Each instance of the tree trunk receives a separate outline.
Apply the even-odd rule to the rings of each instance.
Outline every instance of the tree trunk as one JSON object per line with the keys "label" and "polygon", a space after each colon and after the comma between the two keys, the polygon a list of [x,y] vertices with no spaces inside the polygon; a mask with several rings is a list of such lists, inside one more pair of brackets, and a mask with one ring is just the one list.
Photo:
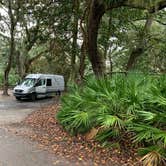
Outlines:
{"label": "tree trunk", "polygon": [[40,58],[43,54],[48,52],[47,48],[46,50],[42,51],[35,56],[30,59],[26,60],[25,67],[25,71],[23,76],[25,77],[28,73],[30,70],[30,68],[33,62]]}
{"label": "tree trunk", "polygon": [[7,65],[4,72],[4,84],[3,91],[3,95],[8,95],[9,78],[9,72],[10,72],[13,59],[14,53],[14,47],[15,49],[14,42],[15,42],[14,39],[14,34],[15,26],[14,17],[12,11],[11,0],[8,1],[9,5],[8,3],[9,7],[8,5],[8,11],[10,19],[10,47],[8,61]]}
{"label": "tree trunk", "polygon": [[[86,8],[81,19],[80,24],[80,29],[82,33],[83,37],[83,42],[81,48],[80,62],[79,71],[81,81],[82,81],[84,77],[85,65],[85,60],[87,56],[87,19],[86,19],[89,12],[89,7],[87,7]],[[83,20],[85,23],[84,22],[85,26],[83,26]],[[87,3],[86,5],[88,6],[88,2],[85,3]]]}
{"label": "tree trunk", "polygon": [[133,50],[131,52],[126,68],[126,71],[132,70],[133,69],[137,59],[139,57],[143,54],[146,46],[146,42],[147,40],[146,38],[149,31],[151,27],[153,20],[153,15],[151,14],[147,19],[143,30],[141,34],[140,33],[140,38],[137,46],[135,47],[137,48],[133,48]]}
{"label": "tree trunk", "polygon": [[92,0],[91,2],[89,14],[88,23],[88,28],[87,26],[88,34],[88,41],[87,46],[88,54],[90,61],[92,65],[92,69],[93,69],[95,75],[98,77],[102,76],[104,74],[103,67],[104,66],[103,63],[102,58],[99,54],[98,50],[97,49],[97,41],[98,31],[100,23],[100,21],[105,11],[105,9],[103,3],[99,3],[101,2],[98,0]]}
{"label": "tree trunk", "polygon": [[81,52],[80,63],[79,72],[81,81],[82,81],[84,77],[85,65],[85,61],[87,53],[85,41],[83,41],[81,48]]}
{"label": "tree trunk", "polygon": [[113,57],[109,56],[109,60],[110,64],[109,73],[112,73],[113,71],[113,67],[112,58]]}
{"label": "tree trunk", "polygon": [[107,38],[106,36],[106,41],[107,41],[104,46],[104,58],[105,66],[105,70],[107,73],[107,68],[106,64],[107,58],[109,58],[110,64],[110,68],[109,73],[111,69],[111,73],[112,71],[112,59],[110,54],[110,50],[109,52],[108,50],[110,46],[110,40],[109,40],[111,36],[111,28],[112,18],[111,13],[110,13],[108,25],[108,28],[106,30]]}
{"label": "tree trunk", "polygon": [[20,50],[18,50],[15,52],[16,56],[16,62],[17,68],[17,72],[20,78],[23,78],[24,70],[24,57],[22,57]]}
{"label": "tree trunk", "polygon": [[5,70],[4,75],[4,82],[3,95],[8,95],[8,92],[9,80],[8,81],[9,74],[11,67],[13,59],[14,53],[14,39],[13,32],[14,28],[11,33],[12,37],[11,35],[10,47],[10,51],[9,54],[8,63]]}
{"label": "tree trunk", "polygon": [[80,4],[79,0],[74,0],[73,3],[73,13],[74,17],[73,24],[73,31],[72,29],[73,37],[72,48],[71,63],[72,70],[71,71],[71,80],[75,80],[77,76],[76,62],[77,46],[77,41],[78,29],[78,25],[79,15],[78,17],[79,9],[79,2]]}
{"label": "tree trunk", "polygon": [[[103,64],[102,59],[99,54],[97,48],[97,41],[98,31],[100,23],[100,21],[102,17],[105,12],[105,10],[111,10],[111,9],[120,7],[125,6],[133,8],[137,8],[139,9],[146,10],[146,9],[150,11],[150,13],[154,13],[159,10],[163,9],[166,5],[166,4],[165,0],[156,1],[153,6],[150,5],[150,1],[148,5],[147,6],[145,2],[139,2],[128,0],[114,1],[110,1],[110,3],[106,3],[109,5],[106,5],[103,0],[91,0],[90,6],[90,10],[88,20],[88,25],[87,29],[88,33],[88,43],[87,47],[88,53],[89,58],[92,65],[93,70],[96,76],[100,76],[103,75]],[[130,58],[134,60],[130,60],[129,61],[127,69],[130,69],[130,64],[132,64],[134,62],[135,58],[132,58],[136,56],[130,56],[132,57]],[[135,51],[134,49],[134,52],[139,52],[140,50],[140,48],[139,47],[139,51]]]}
{"label": "tree trunk", "polygon": [[[136,8],[144,10],[148,9],[151,12],[149,13],[153,13],[164,8],[166,5],[166,4],[165,0],[156,1],[153,6],[150,5],[150,1],[148,5],[145,5],[145,2],[138,2],[129,0],[123,1],[125,0],[117,1],[111,1],[106,5],[103,0],[91,0],[90,10],[88,20],[88,28],[87,26],[88,32],[88,43],[87,47],[88,53],[89,58],[92,65],[93,70],[96,76],[100,76],[103,75],[103,64],[102,59],[99,54],[97,48],[97,41],[98,31],[100,23],[100,21],[102,17],[105,12],[105,10],[110,10],[114,8],[122,7],[123,6],[127,6],[132,8]],[[132,64],[135,60],[136,59],[132,57],[137,57],[132,55],[131,56],[131,60],[129,60],[127,67],[128,71],[130,68],[130,64]],[[134,54],[136,51],[136,53],[140,51],[140,47],[138,50],[138,51],[133,50]]]}

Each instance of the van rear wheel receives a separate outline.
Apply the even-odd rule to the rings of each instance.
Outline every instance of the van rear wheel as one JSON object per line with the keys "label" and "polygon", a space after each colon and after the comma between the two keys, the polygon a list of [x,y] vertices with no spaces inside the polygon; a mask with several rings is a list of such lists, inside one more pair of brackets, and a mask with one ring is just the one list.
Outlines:
{"label": "van rear wheel", "polygon": [[59,89],[57,92],[56,90],[56,95],[61,96],[61,91]]}
{"label": "van rear wheel", "polygon": [[36,100],[36,94],[34,93],[32,93],[30,97],[31,100],[34,101]]}

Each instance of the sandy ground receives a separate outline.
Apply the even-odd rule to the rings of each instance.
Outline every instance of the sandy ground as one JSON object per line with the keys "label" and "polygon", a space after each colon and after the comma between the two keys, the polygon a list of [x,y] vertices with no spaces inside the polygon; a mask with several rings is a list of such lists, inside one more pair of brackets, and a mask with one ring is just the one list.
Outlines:
{"label": "sandy ground", "polygon": [[43,99],[33,102],[26,100],[22,101],[18,101],[13,97],[12,92],[11,90],[10,92],[10,96],[2,96],[2,91],[0,91],[0,148],[0,166],[51,166],[55,165],[59,166],[68,165],[74,165],[63,159],[49,153],[43,149],[36,143],[16,135],[11,132],[8,132],[6,126],[9,126],[10,124],[17,123],[21,122],[24,118],[34,111],[42,107],[44,107],[50,104],[52,104],[56,101],[53,99]]}
{"label": "sandy ground", "polygon": [[4,125],[5,124],[21,122],[25,117],[33,111],[42,107],[46,106],[55,102],[54,99],[48,98],[50,99],[43,99],[37,100],[33,102],[29,100],[27,100],[17,101],[13,95],[12,96],[12,91],[9,91],[10,96],[4,96],[2,95],[2,91],[0,91],[0,125]]}

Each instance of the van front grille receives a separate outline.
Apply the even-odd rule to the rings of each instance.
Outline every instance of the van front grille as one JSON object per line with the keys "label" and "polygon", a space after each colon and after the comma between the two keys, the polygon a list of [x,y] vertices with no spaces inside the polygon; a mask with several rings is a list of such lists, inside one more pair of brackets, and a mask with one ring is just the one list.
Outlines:
{"label": "van front grille", "polygon": [[24,90],[16,89],[15,92],[18,93],[22,93],[23,91]]}

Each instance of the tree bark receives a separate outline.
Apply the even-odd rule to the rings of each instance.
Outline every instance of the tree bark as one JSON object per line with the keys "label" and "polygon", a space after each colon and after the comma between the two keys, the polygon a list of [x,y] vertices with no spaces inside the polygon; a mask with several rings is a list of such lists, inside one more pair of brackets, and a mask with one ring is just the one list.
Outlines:
{"label": "tree bark", "polygon": [[112,58],[113,57],[109,56],[109,60],[110,64],[109,72],[112,73],[113,71],[113,67]]}
{"label": "tree bark", "polygon": [[[87,56],[87,19],[86,19],[89,13],[89,8],[90,7],[86,7],[86,8],[81,19],[80,24],[80,29],[82,33],[83,37],[83,42],[81,48],[80,61],[79,72],[81,81],[82,81],[84,77],[85,65],[85,60]],[[85,26],[83,26],[83,21],[85,22]],[[86,2],[86,5],[88,6],[88,2]]]}
{"label": "tree bark", "polygon": [[23,76],[24,77],[25,77],[27,73],[28,73],[33,62],[40,58],[43,54],[47,52],[48,50],[47,49],[43,51],[38,54],[32,58],[27,60],[25,64],[25,72]]}
{"label": "tree bark", "polygon": [[26,35],[24,43],[25,47],[23,53],[22,53],[23,55],[21,61],[22,73],[21,78],[24,78],[28,72],[30,67],[29,64],[32,62],[28,62],[32,60],[27,56],[30,51],[35,44],[39,37],[38,32],[39,34],[40,23],[38,19],[37,22],[37,23],[35,27],[31,28],[28,29],[26,20],[23,20],[23,24],[25,29],[25,33]]}
{"label": "tree bark", "polygon": [[[108,28],[106,30],[107,38],[106,36],[106,41],[107,41],[104,46],[104,56],[105,66],[105,70],[107,70],[106,61],[108,56],[110,63],[110,68],[109,72],[112,72],[112,66],[113,68],[112,63],[112,59],[110,54],[110,50],[108,53],[108,50],[110,46],[110,40],[109,40],[111,36],[111,26],[112,18],[111,13],[110,13],[108,25]],[[109,53],[109,57],[108,55]]]}
{"label": "tree bark", "polygon": [[151,14],[147,19],[143,30],[141,34],[140,33],[140,38],[137,46],[135,47],[137,48],[133,48],[133,50],[131,52],[126,68],[126,71],[132,70],[133,69],[137,59],[139,57],[143,54],[146,46],[146,40],[147,40],[146,38],[149,31],[151,27],[153,20],[153,15]]}
{"label": "tree bark", "polygon": [[85,65],[85,61],[87,53],[85,41],[83,41],[81,48],[80,64],[79,68],[79,72],[81,81],[82,81],[84,77]]}
{"label": "tree bark", "polygon": [[92,69],[93,69],[95,75],[98,77],[102,76],[104,74],[103,69],[103,62],[101,57],[97,49],[97,43],[98,31],[100,23],[102,17],[105,12],[105,9],[103,4],[98,1],[100,0],[92,0],[91,3],[89,15],[88,22],[87,31],[88,29],[88,43],[87,41],[88,49],[88,54],[90,61],[92,65]]}
{"label": "tree bark", "polygon": [[73,18],[74,16],[73,25],[73,29],[72,31],[73,35],[72,48],[71,63],[72,70],[71,71],[71,80],[75,80],[77,76],[76,60],[77,48],[77,41],[78,29],[78,25],[79,15],[78,17],[79,9],[79,2],[80,4],[79,0],[73,0]]}
{"label": "tree bark", "polygon": [[15,40],[14,39],[14,35],[15,25],[16,25],[12,11],[12,7],[11,0],[9,0],[8,3],[8,12],[10,19],[10,47],[8,61],[7,65],[4,72],[4,84],[3,91],[3,95],[8,95],[9,77],[8,79],[9,75],[9,71],[10,72],[13,59],[14,53],[14,48],[15,48],[14,44]]}
{"label": "tree bark", "polygon": [[23,66],[22,59],[21,55],[20,50],[16,50],[15,52],[16,56],[16,60],[17,72],[20,78],[22,78],[23,72]]}

